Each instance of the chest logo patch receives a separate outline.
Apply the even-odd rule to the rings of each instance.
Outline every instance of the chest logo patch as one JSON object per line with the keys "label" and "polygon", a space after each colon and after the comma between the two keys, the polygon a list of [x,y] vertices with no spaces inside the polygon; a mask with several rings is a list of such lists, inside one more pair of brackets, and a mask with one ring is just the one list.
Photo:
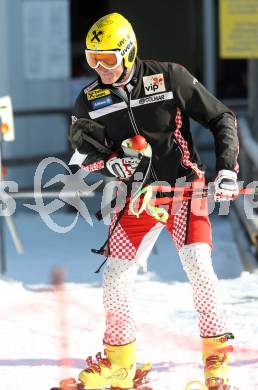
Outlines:
{"label": "chest logo patch", "polygon": [[106,89],[98,89],[91,91],[87,92],[87,98],[88,100],[92,100],[103,97],[110,95],[110,90]]}
{"label": "chest logo patch", "polygon": [[151,94],[163,92],[166,90],[165,86],[164,77],[162,73],[161,74],[157,74],[143,77],[143,80],[145,95],[149,95]]}
{"label": "chest logo patch", "polygon": [[96,110],[112,104],[113,103],[112,100],[111,96],[107,96],[100,98],[92,101],[92,106],[94,110]]}

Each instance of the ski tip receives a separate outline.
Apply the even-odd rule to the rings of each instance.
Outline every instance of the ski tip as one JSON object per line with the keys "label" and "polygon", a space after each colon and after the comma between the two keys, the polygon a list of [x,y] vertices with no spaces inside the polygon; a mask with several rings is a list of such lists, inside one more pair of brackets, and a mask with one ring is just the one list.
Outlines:
{"label": "ski tip", "polygon": [[189,382],[185,388],[185,390],[239,390],[237,387],[228,385],[223,385],[208,387],[203,383],[199,381],[191,381],[193,382]]}
{"label": "ski tip", "polygon": [[[144,390],[143,386],[142,388],[141,386],[145,385],[150,382],[150,380],[147,376],[151,370],[152,368],[152,364],[150,363],[145,363],[136,369],[136,371],[134,379],[134,384],[133,388],[136,389],[141,388],[141,390]],[[145,389],[148,390],[148,387]]]}
{"label": "ski tip", "polygon": [[144,364],[137,368],[137,370],[144,371],[144,372],[146,371],[150,371],[152,368],[152,363],[148,362]]}
{"label": "ski tip", "polygon": [[199,381],[192,381],[190,382],[186,385],[185,390],[208,390],[208,389],[206,385]]}
{"label": "ski tip", "polygon": [[50,390],[78,390],[78,384],[75,378],[66,378],[62,380],[61,380],[59,384],[59,387],[53,388]]}

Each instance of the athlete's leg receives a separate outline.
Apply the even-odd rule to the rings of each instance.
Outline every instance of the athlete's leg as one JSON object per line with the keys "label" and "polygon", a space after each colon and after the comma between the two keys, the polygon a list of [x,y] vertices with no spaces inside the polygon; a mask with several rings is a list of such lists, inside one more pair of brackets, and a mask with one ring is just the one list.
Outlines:
{"label": "athlete's leg", "polygon": [[198,316],[199,322],[200,335],[203,337],[209,337],[226,333],[228,331],[223,311],[223,307],[219,289],[218,279],[213,269],[211,257],[211,248],[209,244],[205,243],[191,243],[193,244],[184,245],[179,251],[179,255],[184,269],[192,286],[194,304]]}
{"label": "athlete's leg", "polygon": [[172,216],[169,228],[179,253],[180,258],[184,269],[192,286],[194,305],[198,316],[200,335],[202,338],[202,342],[205,379],[208,386],[224,384],[228,384],[228,353],[231,349],[227,342],[233,336],[228,331],[223,309],[222,299],[221,299],[218,279],[215,273],[212,265],[211,252],[212,243],[211,236],[211,228],[208,215],[207,200],[204,198],[200,200],[194,200],[183,203],[178,213]]}
{"label": "athlete's leg", "polygon": [[[103,277],[103,297],[106,314],[106,328],[104,341],[113,345],[119,345],[128,343],[136,338],[135,329],[135,322],[133,308],[133,287],[138,268],[145,265],[147,259],[164,225],[159,223],[144,211],[138,219],[126,210],[116,227],[109,241],[109,247],[110,255],[107,261]],[[111,229],[114,224],[116,219],[114,218],[111,224]]]}
{"label": "athlete's leg", "polygon": [[[106,359],[100,359],[88,369],[82,371],[79,377],[82,383],[88,388],[100,389],[106,386],[110,386],[123,389],[133,388],[133,381],[136,370],[136,336],[132,294],[133,294],[133,286],[139,265],[142,265],[146,260],[163,226],[146,213],[141,214],[138,220],[133,214],[131,216],[127,209],[117,224],[108,244],[108,250],[109,254],[104,271],[103,278],[103,298],[106,315],[106,328],[104,336],[104,347],[106,355]],[[116,221],[116,215],[111,224],[111,230]]]}

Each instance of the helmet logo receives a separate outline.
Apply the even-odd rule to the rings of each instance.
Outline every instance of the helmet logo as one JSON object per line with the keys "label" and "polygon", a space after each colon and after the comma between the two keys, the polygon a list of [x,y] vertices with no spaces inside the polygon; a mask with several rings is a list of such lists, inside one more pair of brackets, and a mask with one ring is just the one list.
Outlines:
{"label": "helmet logo", "polygon": [[120,47],[126,43],[126,41],[131,37],[127,34],[124,38],[123,37],[119,43],[118,42],[118,47]]}
{"label": "helmet logo", "polygon": [[118,47],[121,47],[126,41],[126,39],[122,39],[118,44]]}
{"label": "helmet logo", "polygon": [[104,16],[106,17],[103,17],[95,23],[98,28],[99,29],[103,28],[105,26],[113,24],[114,21],[113,21],[112,17],[108,16]]}
{"label": "helmet logo", "polygon": [[124,56],[125,56],[126,53],[130,50],[133,45],[132,41],[131,40],[124,50],[121,51],[121,55]]}
{"label": "helmet logo", "polygon": [[99,36],[103,35],[103,31],[99,31],[98,34],[95,29],[92,34],[93,35],[91,41],[92,42],[94,42],[95,38],[98,42],[101,42],[101,38],[100,40]]}

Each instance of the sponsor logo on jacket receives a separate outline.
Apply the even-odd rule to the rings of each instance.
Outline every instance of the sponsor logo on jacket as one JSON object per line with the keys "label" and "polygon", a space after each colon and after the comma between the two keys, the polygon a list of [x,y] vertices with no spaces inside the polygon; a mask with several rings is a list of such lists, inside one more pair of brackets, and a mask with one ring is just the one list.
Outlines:
{"label": "sponsor logo on jacket", "polygon": [[92,101],[92,106],[94,110],[96,110],[112,104],[112,100],[111,96],[105,96],[107,97],[103,97]]}
{"label": "sponsor logo on jacket", "polygon": [[143,77],[143,80],[145,95],[148,95],[156,93],[163,92],[166,90],[165,86],[164,77],[162,73],[161,74],[157,74]]}
{"label": "sponsor logo on jacket", "polygon": [[165,100],[165,94],[158,94],[160,95],[156,95],[142,98],[139,99],[139,104],[142,105],[144,104],[156,102]]}
{"label": "sponsor logo on jacket", "polygon": [[106,89],[98,89],[91,91],[87,93],[87,96],[88,100],[92,100],[106,96],[110,95],[110,90]]}

